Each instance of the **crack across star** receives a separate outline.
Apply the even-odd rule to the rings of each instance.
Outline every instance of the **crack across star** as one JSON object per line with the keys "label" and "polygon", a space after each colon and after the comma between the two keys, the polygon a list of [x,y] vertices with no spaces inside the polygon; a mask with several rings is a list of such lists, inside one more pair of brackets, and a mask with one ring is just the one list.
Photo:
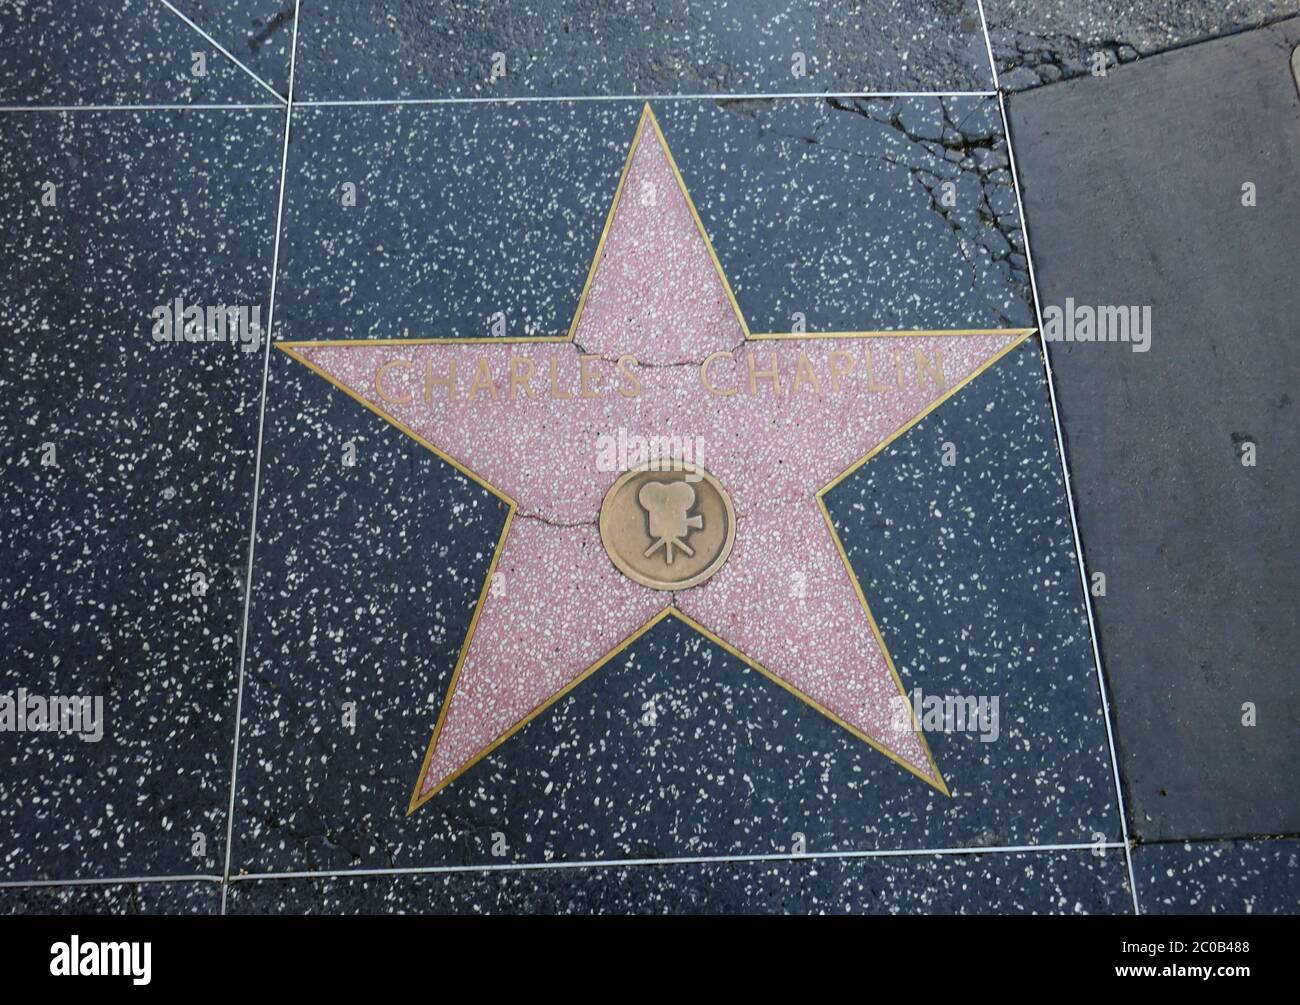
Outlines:
{"label": "crack across star", "polygon": [[[412,813],[666,617],[676,617],[935,788],[950,791],[910,713],[899,715],[905,691],[823,501],[824,494],[1033,332],[1029,329],[791,334],[751,334],[649,105],[643,111],[568,334],[554,337],[278,343],[282,349],[508,503],[509,510],[409,804]],[[604,551],[595,524],[605,494],[619,474],[596,463],[596,440],[628,428],[707,444],[707,456],[692,458],[722,484],[736,506],[735,548],[719,570],[699,586],[667,593],[638,584],[619,572]],[[805,597],[786,587],[795,573],[808,587]]]}

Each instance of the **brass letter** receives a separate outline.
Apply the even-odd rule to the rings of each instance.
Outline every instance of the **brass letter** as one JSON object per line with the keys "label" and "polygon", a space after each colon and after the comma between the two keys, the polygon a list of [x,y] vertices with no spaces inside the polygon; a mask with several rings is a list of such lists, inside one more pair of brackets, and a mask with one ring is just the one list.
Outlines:
{"label": "brass letter", "polygon": [[[844,350],[836,350],[831,352],[829,356],[831,392],[837,394],[841,386],[841,378],[852,373],[856,366],[857,358],[851,353]],[[836,361],[844,361],[848,365],[842,368],[838,365]]]}
{"label": "brass letter", "polygon": [[723,351],[717,351],[708,356],[701,365],[700,376],[703,386],[713,395],[726,397],[734,395],[739,392],[737,388],[721,389],[714,386],[709,379],[709,368],[712,363],[719,358],[730,358],[730,353]]}
{"label": "brass letter", "polygon": [[924,369],[940,390],[946,387],[943,368],[942,350],[938,348],[933,349],[933,360],[927,360],[919,348],[914,350],[914,356],[918,388],[921,382],[921,374]]}
{"label": "brass letter", "polygon": [[493,400],[497,400],[497,392],[486,357],[480,357],[477,364],[475,377],[470,390],[470,400],[477,400],[480,390],[487,390]]}
{"label": "brass letter", "polygon": [[409,366],[413,365],[411,360],[403,359],[394,359],[383,363],[376,372],[375,379],[375,390],[378,397],[387,404],[400,406],[409,405],[412,399],[409,390],[403,400],[391,398],[386,394],[381,383],[381,379],[389,368],[400,365]]}
{"label": "brass letter", "polygon": [[535,367],[531,358],[511,355],[510,360],[510,377],[509,398],[514,401],[518,396],[518,390],[521,385],[526,396],[531,399],[536,399],[540,396],[531,388],[530,382],[535,372]]}
{"label": "brass letter", "polygon": [[556,357],[552,356],[549,362],[550,388],[550,396],[552,400],[562,400],[569,399],[573,397],[572,393],[560,388],[558,380],[558,374],[557,361]]}
{"label": "brass letter", "polygon": [[867,389],[869,393],[881,392],[890,390],[889,386],[876,383],[875,376],[875,369],[876,357],[869,348],[866,357],[867,383]]}
{"label": "brass letter", "polygon": [[457,358],[453,356],[450,360],[447,376],[439,378],[433,377],[432,358],[426,358],[425,369],[425,400],[430,404],[433,400],[433,385],[442,385],[447,389],[447,400],[454,400],[458,397],[457,378]]}
{"label": "brass letter", "polygon": [[579,359],[580,371],[580,398],[602,398],[601,392],[596,388],[595,383],[600,375],[590,371],[589,365],[591,361],[601,359],[596,355],[581,355]]}
{"label": "brass letter", "polygon": [[777,353],[773,352],[771,356],[770,369],[762,371],[756,370],[756,355],[752,352],[747,355],[748,362],[750,395],[758,394],[757,385],[759,379],[771,379],[775,395],[781,396],[781,388],[778,367]]}
{"label": "brass letter", "polygon": [[619,374],[627,378],[632,383],[630,388],[619,386],[618,392],[625,397],[633,398],[641,396],[642,386],[640,380],[631,370],[624,365],[629,363],[634,366],[638,363],[634,355],[624,354],[617,360],[617,367]]}
{"label": "brass letter", "polygon": [[792,395],[798,393],[802,385],[806,383],[810,385],[816,394],[821,394],[820,383],[810,362],[805,352],[801,350],[798,357]]}

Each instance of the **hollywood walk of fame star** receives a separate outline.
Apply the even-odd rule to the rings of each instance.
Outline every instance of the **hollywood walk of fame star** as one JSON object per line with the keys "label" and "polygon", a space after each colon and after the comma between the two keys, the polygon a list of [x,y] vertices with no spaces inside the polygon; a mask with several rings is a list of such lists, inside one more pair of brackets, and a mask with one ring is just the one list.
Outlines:
{"label": "hollywood walk of fame star", "polygon": [[[1030,335],[1027,329],[796,334],[751,334],[648,104],[642,114],[569,333],[551,337],[278,343],[281,348],[508,503],[508,514],[408,807],[411,813],[668,615],[675,616],[940,791],[949,791],[922,735],[897,708],[904,689],[823,502],[824,494],[953,393]],[[734,544],[702,581],[679,589],[651,588],[624,572],[601,538],[602,505],[621,473],[597,462],[596,440],[627,430],[707,446],[699,466],[734,507]],[[707,530],[687,514],[695,493],[681,493],[680,511],[660,513],[674,541],[689,545]],[[658,489],[640,496],[643,506],[673,502]],[[650,547],[644,561],[666,561],[665,549]],[[683,568],[692,557],[679,547],[672,552]]]}

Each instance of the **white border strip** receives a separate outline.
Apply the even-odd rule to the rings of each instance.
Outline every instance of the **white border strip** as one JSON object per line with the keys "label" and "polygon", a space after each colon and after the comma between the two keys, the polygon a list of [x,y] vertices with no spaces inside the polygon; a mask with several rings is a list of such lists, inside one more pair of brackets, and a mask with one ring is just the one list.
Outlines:
{"label": "white border strip", "polygon": [[994,83],[994,94],[1001,94],[999,76],[994,57],[982,0],[977,0],[977,6],[981,22],[981,29],[983,34],[990,72]]}
{"label": "white border strip", "polygon": [[4,881],[0,882],[0,889],[43,888],[100,886],[170,883],[199,882],[222,883],[222,876],[207,874],[187,875],[141,876],[117,878],[100,878],[57,880],[30,880]]}
{"label": "white border strip", "polygon": [[812,852],[799,854],[792,853],[562,861],[468,865],[254,873],[223,876],[204,874],[56,880],[16,880],[0,882],[0,889],[124,885],[154,883],[206,882],[223,885],[223,914],[226,888],[232,883],[263,881],[471,874],[614,869],[635,867],[761,863],[777,864],[804,861],[848,861],[877,858],[914,858],[974,855],[1112,851],[1128,847],[1121,842],[1095,842],[1034,845]]}
{"label": "white border strip", "polygon": [[44,105],[0,106],[0,113],[79,112],[129,111],[139,112],[144,111],[261,110],[280,110],[285,106],[281,103],[267,103],[263,104],[251,103],[196,103],[194,104],[140,104],[106,105],[85,104],[79,105]]}
{"label": "white border strip", "polygon": [[769,92],[731,93],[663,93],[596,95],[542,95],[365,99],[304,99],[297,102],[299,107],[354,107],[410,105],[451,105],[610,102],[632,101],[647,102],[706,100],[720,101],[849,98],[968,97],[994,97],[997,91],[874,91],[852,92]]}
{"label": "white border strip", "polygon": [[222,877],[221,914],[225,913],[226,895],[230,878],[230,873],[242,713],[242,707],[253,579],[263,440],[270,358],[274,332],[273,328],[284,205],[292,112],[299,0],[294,0],[294,23],[290,54],[288,97],[284,107],[285,116],[279,191],[276,216],[271,279],[268,310],[255,458],[255,472],[250,523],[244,605],[240,643],[238,680],[234,718],[234,734],[224,867]]}
{"label": "white border strip", "polygon": [[[1061,469],[1088,625],[1110,756],[1117,809],[1119,817],[1134,913],[1141,914],[1132,858],[1132,851],[1124,803],[1108,693],[1102,669],[1102,663],[1076,514],[1072,483],[1065,447],[1055,388],[1055,379],[1045,341],[1042,335],[1043,325],[1040,303],[1021,192],[1021,187],[1004,97],[999,86],[998,101],[1007,149],[1009,165],[1016,197],[1021,230],[1038,328],[1041,351],[1051,407]],[[982,0],[977,0],[991,67],[996,85],[998,81]]]}
{"label": "white border strip", "polygon": [[[261,86],[274,95],[280,105],[287,104],[286,99],[268,83],[261,78],[204,30],[168,0],[158,0],[161,4],[172,12]],[[296,35],[297,5],[295,1],[295,24],[294,29]],[[291,74],[292,72],[292,55],[291,57]]]}
{"label": "white border strip", "polygon": [[[996,96],[996,91],[917,91],[913,92],[800,92],[724,94],[720,93],[566,96],[471,97],[369,99],[345,99],[295,100],[295,106],[301,108],[468,105],[495,104],[506,105],[539,103],[632,102],[775,100],[821,99],[959,98],[964,97],[991,98]],[[136,111],[163,110],[282,109],[286,103],[277,93],[278,103],[199,103],[26,105],[0,106],[0,114],[14,112]]]}
{"label": "white border strip", "polygon": [[944,856],[1112,851],[1128,847],[1120,842],[1095,842],[1008,846],[991,846],[812,852],[800,854],[786,853],[622,859],[607,859],[468,865],[254,873],[237,874],[227,877],[207,874],[56,880],[16,880],[0,882],[0,889],[150,883],[208,882],[223,884],[256,881],[364,877],[395,877],[411,875],[443,875],[628,868],[632,867],[760,863],[855,860],[873,858],[914,858]]}
{"label": "white border strip", "polygon": [[803,861],[847,861],[876,858],[906,858],[973,855],[1044,853],[1118,850],[1126,845],[1116,842],[1085,843],[1020,846],[987,846],[959,848],[862,850],[837,852],[775,853],[736,855],[563,861],[367,869],[250,873],[229,877],[232,883],[254,881],[365,877],[394,877],[414,875],[442,875],[629,868],[633,867],[759,863],[787,863]]}

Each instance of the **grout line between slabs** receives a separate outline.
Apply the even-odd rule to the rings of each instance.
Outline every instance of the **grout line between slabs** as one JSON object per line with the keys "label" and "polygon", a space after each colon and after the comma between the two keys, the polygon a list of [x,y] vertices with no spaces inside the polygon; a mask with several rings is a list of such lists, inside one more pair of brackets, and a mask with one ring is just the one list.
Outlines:
{"label": "grout line between slabs", "polygon": [[1004,96],[1001,90],[982,0],[977,0],[988,55],[997,93],[997,99],[1007,147],[1009,167],[1015,192],[1029,278],[1059,457],[1082,591],[1111,764],[1116,804],[1120,822],[1134,915],[1141,913],[1132,857],[1132,848],[1125,810],[1107,686],[1105,682],[1092,602],[1076,513],[1072,483],[1066,452],[1055,387],[1055,378],[1042,330],[1042,315],[1018,172]]}
{"label": "grout line between slabs", "polygon": [[296,102],[301,107],[340,107],[418,105],[454,105],[546,103],[678,101],[707,100],[721,101],[854,98],[995,97],[997,92],[976,90],[954,91],[929,91],[777,92],[715,93],[656,93],[601,95],[533,95],[511,96],[362,99],[306,99]]}
{"label": "grout line between slabs", "polygon": [[0,889],[13,888],[100,886],[159,883],[208,882],[223,885],[223,890],[228,884],[253,881],[365,877],[386,877],[612,869],[661,866],[763,863],[777,864],[804,861],[848,861],[879,858],[919,858],[979,855],[1113,851],[1126,847],[1122,842],[1093,842],[1026,845],[812,852],[797,854],[787,853],[594,860],[332,870],[313,870],[240,874],[227,877],[207,874],[55,880],[0,881]]}
{"label": "grout line between slabs", "polygon": [[85,104],[81,105],[36,105],[0,106],[0,113],[32,113],[49,112],[60,113],[73,112],[142,111],[265,110],[282,110],[285,106],[281,103],[208,103],[174,104],[132,104],[110,105]]}
{"label": "grout line between slabs", "polygon": [[[251,78],[277,98],[281,107],[287,104],[286,99],[268,83],[255,73],[195,22],[176,7],[168,0],[158,0],[162,5],[168,9],[247,74]],[[295,2],[295,33],[297,12]]]}
{"label": "grout line between slabs", "polygon": [[69,879],[65,880],[34,880],[0,881],[0,889],[47,888],[149,884],[204,882],[218,884],[222,882],[222,876],[210,874],[192,874],[190,875],[136,876],[113,878]]}
{"label": "grout line between slabs", "polygon": [[1134,842],[1134,847],[1147,847],[1163,845],[1185,845],[1189,846],[1219,844],[1263,844],[1271,842],[1294,842],[1300,839],[1300,833],[1281,833],[1277,834],[1252,834],[1214,835],[1199,837],[1167,837],[1145,838]]}
{"label": "grout line between slabs", "polygon": [[234,719],[235,723],[224,865],[221,883],[221,914],[225,913],[227,891],[229,886],[242,714],[242,699],[244,686],[253,581],[264,427],[269,373],[269,362],[274,339],[274,316],[278,277],[278,261],[281,241],[293,99],[299,0],[294,0],[294,22],[290,53],[288,92],[284,108],[285,115],[280,180],[275,225],[272,266],[255,457],[254,479],[248,550],[248,559],[239,655],[239,668]]}
{"label": "grout line between slabs", "polygon": [[220,876],[206,874],[58,880],[0,881],[0,889],[118,885],[145,883],[212,882],[221,885],[221,914],[225,913],[229,884],[262,880],[494,873],[737,863],[776,863],[801,861],[849,861],[857,859],[1003,854],[1124,849],[1135,913],[1139,908],[1106,687],[1101,672],[1100,654],[1084,565],[1050,362],[1043,345],[1043,356],[1065,486],[1106,727],[1123,841],[1068,844],[831,852],[578,861],[245,874],[230,875],[243,691],[247,654],[270,350],[272,341],[292,110],[295,106],[321,108],[343,107],[560,103],[603,101],[658,101],[858,98],[997,97],[1003,123],[1037,318],[1041,329],[1037,287],[1004,99],[1001,92],[982,0],[977,0],[995,90],[655,94],[314,100],[293,100],[299,1],[295,0],[287,98],[283,96],[167,0],[159,1],[277,99],[276,103],[73,105],[29,105],[0,108],[0,112],[33,112],[266,109],[285,109],[285,122],[259,417],[247,572],[241,640],[224,870]]}
{"label": "grout line between slabs", "polygon": [[1000,95],[1000,86],[999,77],[993,52],[986,18],[982,0],[977,0],[977,8],[980,16],[981,28],[985,44],[985,49],[992,81],[994,85],[993,95]]}
{"label": "grout line between slabs", "polygon": [[231,883],[267,880],[469,874],[591,870],[658,866],[797,862],[802,861],[849,861],[880,858],[917,858],[975,855],[1072,852],[1117,850],[1125,846],[1118,842],[1086,843],[984,847],[811,852],[799,854],[769,853],[734,855],[512,863],[420,867],[250,873],[230,877]]}
{"label": "grout line between slabs", "polygon": [[[907,92],[864,91],[860,92],[827,92],[648,94],[572,96],[465,97],[371,99],[306,99],[293,101],[297,108],[312,108],[467,105],[497,104],[502,105],[553,103],[678,101],[799,100],[843,99],[944,98],[994,98],[997,91],[913,91]],[[17,113],[99,111],[284,109],[286,103],[277,93],[278,103],[155,103],[37,105],[39,104],[0,106],[0,113]]]}

